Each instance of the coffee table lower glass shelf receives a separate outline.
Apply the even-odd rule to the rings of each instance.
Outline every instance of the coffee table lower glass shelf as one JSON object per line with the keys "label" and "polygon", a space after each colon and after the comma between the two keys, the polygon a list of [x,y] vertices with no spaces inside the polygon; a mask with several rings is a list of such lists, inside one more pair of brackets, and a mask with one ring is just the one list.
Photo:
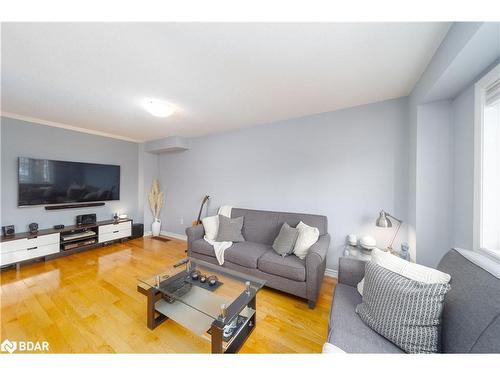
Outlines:
{"label": "coffee table lower glass shelf", "polygon": [[[187,258],[165,272],[148,279],[139,280],[138,291],[147,296],[148,300],[147,322],[148,328],[153,329],[166,320],[171,319],[193,332],[211,342],[212,353],[237,353],[255,327],[256,321],[256,294],[261,289],[265,282],[260,279],[192,258]],[[213,282],[215,276],[216,283]]]}

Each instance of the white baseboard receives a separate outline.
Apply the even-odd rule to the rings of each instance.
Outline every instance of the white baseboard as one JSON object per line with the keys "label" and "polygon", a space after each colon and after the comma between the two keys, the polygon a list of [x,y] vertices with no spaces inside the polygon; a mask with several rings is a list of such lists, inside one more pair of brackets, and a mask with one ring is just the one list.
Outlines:
{"label": "white baseboard", "polygon": [[334,269],[332,269],[326,268],[325,271],[325,276],[334,277],[332,278],[337,278],[338,276],[338,271]]}
{"label": "white baseboard", "polygon": [[[162,231],[161,230],[160,235],[177,239],[182,240],[187,240],[187,236],[185,235],[180,234],[166,231]],[[152,231],[145,231],[144,234],[145,238],[147,236],[152,236]]]}
{"label": "white baseboard", "polygon": [[160,234],[164,236],[173,238],[186,241],[187,240],[187,236],[186,235],[170,232],[165,231],[161,231]]}

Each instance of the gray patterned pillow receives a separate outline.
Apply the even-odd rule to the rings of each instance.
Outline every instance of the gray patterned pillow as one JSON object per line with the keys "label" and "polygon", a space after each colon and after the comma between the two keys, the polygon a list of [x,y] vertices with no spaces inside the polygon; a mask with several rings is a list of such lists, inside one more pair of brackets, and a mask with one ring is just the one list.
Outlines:
{"label": "gray patterned pillow", "polygon": [[272,246],[275,251],[279,254],[283,256],[289,255],[293,252],[295,244],[299,234],[299,229],[291,227],[285,222],[282,226],[280,231],[278,235],[274,241]]}
{"label": "gray patterned pillow", "polygon": [[244,242],[245,240],[241,232],[243,224],[244,217],[242,216],[234,219],[226,217],[227,216],[218,215],[219,219],[219,224],[218,231],[216,239],[217,242],[227,241],[238,242]]}
{"label": "gray patterned pillow", "polygon": [[449,284],[428,284],[411,280],[378,265],[372,262],[367,262],[365,272],[365,280],[363,294],[363,302],[356,307],[356,311],[364,322],[374,330],[408,353],[435,353],[440,351],[440,329],[444,298],[450,288]]}

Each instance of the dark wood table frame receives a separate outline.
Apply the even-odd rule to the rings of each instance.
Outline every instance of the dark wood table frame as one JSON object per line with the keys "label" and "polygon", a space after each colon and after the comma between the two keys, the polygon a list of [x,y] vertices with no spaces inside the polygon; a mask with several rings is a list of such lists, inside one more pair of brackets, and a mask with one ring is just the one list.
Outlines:
{"label": "dark wood table frame", "polygon": [[[256,294],[258,290],[251,288],[249,292],[244,291],[226,308],[225,320],[218,319],[213,321],[209,332],[211,336],[211,352],[217,354],[223,354],[238,353],[241,348],[255,328],[256,324]],[[146,288],[138,285],[136,289],[147,297],[147,327],[152,330],[169,318],[155,309],[155,303],[165,297],[164,293],[157,289],[152,287]],[[246,306],[254,310],[253,314],[243,326],[239,328],[239,331],[230,344],[224,351],[223,344],[223,334],[224,326],[239,314]]]}

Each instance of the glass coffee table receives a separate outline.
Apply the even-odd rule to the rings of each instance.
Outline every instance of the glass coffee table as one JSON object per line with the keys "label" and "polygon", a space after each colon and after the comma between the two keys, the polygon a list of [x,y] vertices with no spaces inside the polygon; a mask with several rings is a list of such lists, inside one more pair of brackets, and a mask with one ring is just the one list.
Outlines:
{"label": "glass coffee table", "polygon": [[168,268],[163,272],[150,278],[139,279],[137,289],[141,293],[147,296],[147,325],[149,329],[154,329],[166,320],[171,319],[199,335],[211,341],[211,353],[237,353],[255,328],[256,322],[256,296],[258,292],[265,284],[264,280],[206,262],[192,257],[188,257]]}

